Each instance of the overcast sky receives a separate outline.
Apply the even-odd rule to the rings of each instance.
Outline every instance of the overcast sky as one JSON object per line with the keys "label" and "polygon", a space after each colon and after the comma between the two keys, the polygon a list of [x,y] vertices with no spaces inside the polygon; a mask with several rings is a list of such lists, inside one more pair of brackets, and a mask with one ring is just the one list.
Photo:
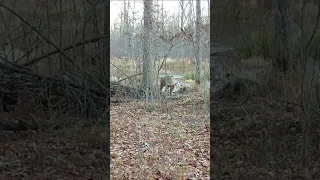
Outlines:
{"label": "overcast sky", "polygon": [[[111,1],[110,14],[110,20],[111,26],[112,26],[116,19],[120,17],[119,16],[121,13],[123,9],[123,0],[113,0]],[[167,10],[169,14],[172,14],[174,12],[178,12],[179,6],[179,1],[177,0],[165,0],[164,3],[164,8],[166,12]],[[142,16],[143,12],[143,1],[139,0],[135,0],[135,10],[139,12],[139,16]],[[207,9],[208,7],[207,0],[202,0],[201,3],[201,9],[204,10],[205,8],[205,12],[202,11],[202,14],[205,15],[207,14]],[[130,1],[132,9],[133,7],[133,1],[134,0]],[[195,0],[194,2],[194,8],[195,6]],[[162,1],[159,1],[159,5],[161,2]],[[187,2],[188,1],[185,1],[185,5]]]}

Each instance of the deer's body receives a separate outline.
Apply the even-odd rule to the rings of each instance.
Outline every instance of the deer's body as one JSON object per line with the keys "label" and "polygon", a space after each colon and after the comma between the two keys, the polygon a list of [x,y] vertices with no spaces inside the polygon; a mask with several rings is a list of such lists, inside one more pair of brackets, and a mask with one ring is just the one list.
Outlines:
{"label": "deer's body", "polygon": [[174,90],[175,84],[173,84],[173,80],[171,76],[167,76],[160,78],[160,91],[161,93],[164,86],[166,90],[169,88],[169,91],[170,95],[171,95],[173,88]]}

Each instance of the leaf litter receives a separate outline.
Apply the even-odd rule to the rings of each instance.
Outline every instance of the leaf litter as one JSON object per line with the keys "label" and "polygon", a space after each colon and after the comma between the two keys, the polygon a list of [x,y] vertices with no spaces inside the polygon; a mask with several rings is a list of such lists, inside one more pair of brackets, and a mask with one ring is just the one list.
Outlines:
{"label": "leaf litter", "polygon": [[320,127],[319,119],[319,109],[310,111],[310,126],[309,130],[310,142],[310,153],[308,159],[308,165],[306,169],[301,164],[302,149],[301,142],[301,132],[300,107],[291,104],[281,103],[274,99],[266,97],[252,97],[246,102],[242,103],[230,101],[223,99],[215,101],[212,105],[212,115],[215,123],[211,131],[214,132],[211,138],[213,149],[211,156],[213,162],[213,175],[212,179],[238,179],[249,180],[254,179],[259,180],[288,179],[305,179],[307,175],[313,179],[320,179],[320,172],[318,167],[319,163],[320,155],[319,151],[320,137],[319,131]]}
{"label": "leaf litter", "polygon": [[166,111],[165,105],[159,103],[152,106],[142,102],[132,102],[116,105],[112,105],[111,110],[110,150],[111,158],[111,179],[210,179],[209,173],[210,163],[209,155],[210,149],[209,140],[210,136],[209,129],[209,115],[205,110],[203,104],[187,103],[183,103],[184,100],[169,100],[169,112]]}
{"label": "leaf litter", "polygon": [[10,179],[14,180],[29,179],[72,179],[78,180],[85,179],[106,179],[106,171],[107,167],[106,160],[106,141],[105,126],[83,127],[75,125],[75,126],[57,130],[49,130],[42,132],[31,131],[17,132],[17,133],[2,131],[0,133],[0,147],[1,151],[0,158],[0,179]]}

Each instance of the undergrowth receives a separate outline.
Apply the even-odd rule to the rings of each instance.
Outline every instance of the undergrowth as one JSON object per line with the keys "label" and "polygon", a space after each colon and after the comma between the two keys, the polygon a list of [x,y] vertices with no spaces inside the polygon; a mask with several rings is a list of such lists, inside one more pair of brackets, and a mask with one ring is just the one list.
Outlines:
{"label": "undergrowth", "polygon": [[251,58],[256,56],[260,56],[264,58],[272,58],[274,53],[274,32],[270,29],[262,29],[260,30],[255,32],[251,34],[247,34],[242,37],[235,45],[236,52],[236,56],[240,59],[246,59]]}

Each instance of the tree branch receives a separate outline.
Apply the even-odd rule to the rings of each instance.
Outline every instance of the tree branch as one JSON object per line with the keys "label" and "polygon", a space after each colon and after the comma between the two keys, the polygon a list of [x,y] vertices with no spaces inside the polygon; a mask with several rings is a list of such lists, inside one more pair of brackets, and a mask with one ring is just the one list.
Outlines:
{"label": "tree branch", "polygon": [[62,50],[56,45],[51,41],[48,39],[40,32],[29,23],[23,18],[18,14],[8,7],[1,3],[0,2],[0,7],[4,8],[5,9],[18,18],[24,23],[28,26],[34,31],[49,44],[53,46],[55,48],[67,59],[73,64],[74,64],[72,60],[73,59],[71,59],[65,54],[63,50]]}
{"label": "tree branch", "polygon": [[[109,36],[101,36],[103,37],[99,37],[92,39],[77,43],[73,45],[72,45],[62,48],[63,51],[67,51],[76,47],[87,44],[98,41],[101,39],[107,38]],[[56,51],[53,51],[37,58],[24,64],[23,66],[28,66],[37,62],[45,58],[58,53],[61,51],[57,50],[54,50]]]}

